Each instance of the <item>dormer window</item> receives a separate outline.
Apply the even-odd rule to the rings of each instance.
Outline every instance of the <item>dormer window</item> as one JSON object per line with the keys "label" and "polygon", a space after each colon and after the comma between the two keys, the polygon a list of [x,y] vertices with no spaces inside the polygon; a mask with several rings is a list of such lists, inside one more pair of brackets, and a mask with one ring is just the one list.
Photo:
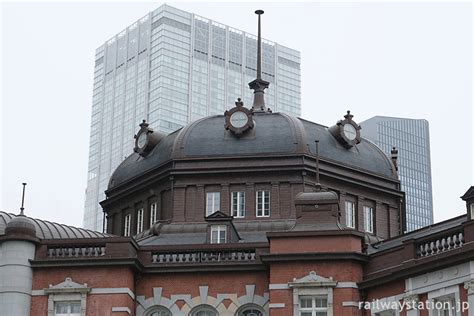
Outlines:
{"label": "dormer window", "polygon": [[227,230],[227,226],[225,225],[212,225],[211,228],[211,235],[210,242],[213,244],[217,244],[226,243]]}
{"label": "dormer window", "polygon": [[220,192],[207,192],[206,197],[206,216],[208,216],[220,210]]}

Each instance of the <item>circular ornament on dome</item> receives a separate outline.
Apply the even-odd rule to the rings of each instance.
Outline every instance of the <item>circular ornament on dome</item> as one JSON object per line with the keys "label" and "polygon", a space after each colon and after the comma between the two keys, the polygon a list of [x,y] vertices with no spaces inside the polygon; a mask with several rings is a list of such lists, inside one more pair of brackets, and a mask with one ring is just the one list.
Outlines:
{"label": "circular ornament on dome", "polygon": [[243,103],[239,97],[237,102],[235,102],[236,105],[237,106],[224,113],[225,119],[225,126],[226,130],[230,130],[235,136],[239,137],[250,129],[254,127],[254,123],[252,117],[252,111],[251,111],[243,106]]}
{"label": "circular ornament on dome", "polygon": [[352,119],[353,115],[350,114],[350,111],[347,111],[347,114],[343,117],[346,119],[338,121],[336,125],[330,127],[329,132],[345,147],[349,149],[357,144],[361,142],[360,131],[361,127],[354,121]]}
{"label": "circular ornament on dome", "polygon": [[134,151],[144,157],[145,156],[149,153],[156,143],[156,142],[152,141],[152,137],[153,130],[147,126],[149,126],[149,125],[144,119],[143,122],[139,125],[140,129],[136,135],[134,136],[135,140],[135,144]]}

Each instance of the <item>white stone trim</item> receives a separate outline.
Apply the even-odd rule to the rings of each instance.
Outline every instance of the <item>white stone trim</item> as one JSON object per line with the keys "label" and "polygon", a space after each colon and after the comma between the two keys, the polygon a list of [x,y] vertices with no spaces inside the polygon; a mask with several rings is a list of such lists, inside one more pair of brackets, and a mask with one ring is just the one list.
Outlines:
{"label": "white stone trim", "polygon": [[355,301],[344,301],[343,303],[342,301],[342,306],[345,307],[355,307],[359,308],[359,303]]}
{"label": "white stone trim", "polygon": [[291,288],[287,285],[289,284],[269,284],[269,290],[287,290]]}
{"label": "white stone trim", "polygon": [[[404,299],[404,294],[399,294],[401,295],[397,295],[388,297],[381,298],[377,300],[380,303],[379,306],[389,306],[393,303],[397,307],[400,301],[400,300]],[[381,312],[386,311],[391,309],[379,309],[375,308],[378,306],[371,306],[373,307],[371,310],[370,315],[374,315]],[[398,309],[394,310],[396,316],[400,316],[400,311],[401,310]]]}
{"label": "white stone trim", "polygon": [[132,290],[128,288],[92,288],[90,294],[128,294],[133,300],[135,297],[135,296]]}
{"label": "white stone trim", "polygon": [[358,289],[358,286],[356,282],[337,282],[336,288],[351,288]]}
{"label": "white stone trim", "polygon": [[129,314],[130,315],[131,315],[131,311],[130,308],[126,307],[112,307],[112,313],[117,312],[125,312]]}
{"label": "white stone trim", "polygon": [[474,262],[472,261],[423,274],[411,278],[405,279],[405,288],[407,293],[420,294],[432,292],[442,288],[445,288],[461,284],[472,279],[471,275],[474,275]]}
{"label": "white stone trim", "polygon": [[44,288],[43,292],[48,295],[48,303],[47,308],[48,316],[54,316],[55,312],[55,302],[73,301],[80,302],[81,307],[80,314],[82,316],[86,316],[86,311],[87,295],[92,290],[85,284],[80,284],[73,281],[71,277],[66,277],[65,281],[64,281],[56,285],[49,284],[49,288]]}
{"label": "white stone trim", "polygon": [[[134,300],[135,296],[131,289],[127,288],[92,288],[89,294],[128,294]],[[44,291],[46,290],[32,290],[31,295],[34,296],[42,296],[49,295]]]}
{"label": "white stone trim", "polygon": [[[456,303],[460,301],[459,285],[454,285],[454,286],[443,288],[441,288],[435,291],[428,292],[428,300],[430,301],[434,301],[435,299],[442,298],[446,296],[453,297]],[[435,316],[433,308],[428,310],[428,315],[431,316]],[[456,315],[461,315],[457,313]]]}
{"label": "white stone trim", "polygon": [[[255,295],[255,285],[246,285],[246,294],[242,296],[238,297],[236,293],[227,293],[217,294],[216,297],[209,296],[208,286],[200,286],[199,291],[200,295],[195,297],[188,294],[181,294],[173,295],[169,298],[162,296],[162,288],[153,288],[153,297],[145,299],[145,296],[137,296],[136,316],[148,315],[148,313],[152,311],[154,306],[163,306],[170,310],[173,316],[188,316],[190,312],[200,305],[208,305],[217,310],[219,316],[235,316],[239,309],[247,305],[249,306],[253,305],[265,312],[268,316],[269,308],[269,294],[265,292],[264,296]],[[185,303],[180,309],[176,303],[179,300],[183,300]],[[231,301],[227,308],[222,302],[227,299]]]}
{"label": "white stone trim", "polygon": [[286,306],[285,303],[271,303],[270,305],[269,303],[269,307],[270,309],[277,308],[284,308]]}

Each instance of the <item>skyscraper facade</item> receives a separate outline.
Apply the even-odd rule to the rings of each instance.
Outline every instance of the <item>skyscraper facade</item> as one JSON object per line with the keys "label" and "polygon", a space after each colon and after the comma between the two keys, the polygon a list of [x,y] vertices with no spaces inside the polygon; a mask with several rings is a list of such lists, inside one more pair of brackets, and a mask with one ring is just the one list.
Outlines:
{"label": "skyscraper facade", "polygon": [[[163,5],[125,29],[96,50],[95,61],[88,176],[85,202],[84,223],[85,228],[103,231],[103,213],[98,203],[105,198],[104,192],[112,172],[133,149],[133,136],[138,124],[145,118],[152,128],[167,133],[174,131],[192,121],[212,114],[221,114],[227,109],[233,107],[236,99],[240,97],[248,107],[252,105],[253,95],[247,84],[256,77],[257,51],[257,41],[255,36],[216,22],[169,6]],[[300,90],[300,52],[264,39],[262,46],[262,78],[270,83],[265,98],[268,107],[275,111],[288,113],[297,116],[301,115]]]}
{"label": "skyscraper facade", "polygon": [[406,195],[406,228],[408,232],[429,225],[433,223],[433,205],[431,172],[429,130],[429,124],[427,120],[421,119],[414,119],[376,116],[361,123],[361,134],[378,145],[389,156],[393,147],[398,148],[398,171],[401,183],[402,190]]}

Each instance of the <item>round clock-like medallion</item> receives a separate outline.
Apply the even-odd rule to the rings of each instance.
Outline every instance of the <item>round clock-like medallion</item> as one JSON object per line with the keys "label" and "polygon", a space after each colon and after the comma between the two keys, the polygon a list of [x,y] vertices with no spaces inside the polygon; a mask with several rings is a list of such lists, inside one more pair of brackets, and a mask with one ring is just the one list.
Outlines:
{"label": "round clock-like medallion", "polygon": [[230,123],[233,127],[237,128],[241,128],[245,126],[248,122],[249,119],[247,114],[241,111],[235,111],[230,117]]}
{"label": "round clock-like medallion", "polygon": [[329,131],[345,148],[349,149],[357,144],[361,142],[360,131],[361,127],[353,120],[352,121],[353,116],[348,110],[346,115],[344,115],[344,120],[337,121],[336,125],[329,127]]}
{"label": "round clock-like medallion", "polygon": [[147,140],[147,134],[146,132],[142,132],[138,138],[137,141],[137,147],[142,148],[144,148]]}
{"label": "round clock-like medallion", "polygon": [[343,128],[343,131],[346,138],[352,141],[353,140],[356,138],[357,134],[357,132],[353,125],[349,123],[346,123]]}
{"label": "round clock-like medallion", "polygon": [[243,106],[243,103],[239,97],[235,107],[224,113],[225,119],[225,126],[224,126],[226,130],[230,130],[236,137],[239,137],[249,130],[253,128],[254,124],[252,118],[253,112]]}

